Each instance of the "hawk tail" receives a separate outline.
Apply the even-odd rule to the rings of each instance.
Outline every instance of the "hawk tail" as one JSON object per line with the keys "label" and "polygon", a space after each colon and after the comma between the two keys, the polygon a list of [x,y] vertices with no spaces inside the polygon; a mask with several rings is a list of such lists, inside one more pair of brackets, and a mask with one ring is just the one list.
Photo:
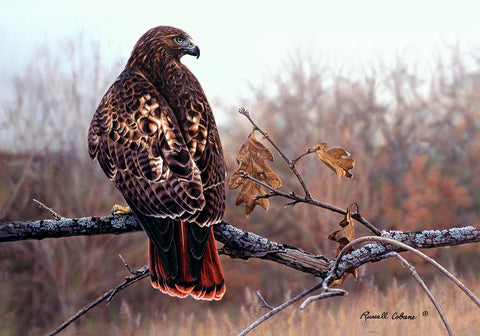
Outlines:
{"label": "hawk tail", "polygon": [[[225,292],[225,287],[223,273],[220,264],[213,233],[213,228],[200,228],[197,224],[182,222],[175,223],[175,236],[177,255],[177,274],[174,279],[169,275],[164,266],[161,257],[155,248],[151,240],[149,240],[149,263],[152,286],[169,295],[182,298],[190,295],[196,299],[209,300],[220,300],[223,296]],[[207,233],[204,245],[205,250],[204,254],[198,255],[198,242],[192,232],[197,230],[197,227]],[[199,248],[202,252],[204,248]]]}

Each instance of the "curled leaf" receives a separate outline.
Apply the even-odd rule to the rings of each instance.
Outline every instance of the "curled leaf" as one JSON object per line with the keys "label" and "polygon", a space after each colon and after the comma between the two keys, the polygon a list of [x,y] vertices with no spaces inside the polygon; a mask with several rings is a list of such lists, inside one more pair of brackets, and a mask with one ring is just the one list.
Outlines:
{"label": "curled leaf", "polygon": [[350,157],[351,154],[344,150],[340,148],[334,148],[326,151],[327,143],[322,143],[314,147],[318,155],[323,163],[328,167],[335,172],[338,177],[342,177],[344,176],[349,177],[353,177],[349,170],[353,168],[355,164],[354,159]]}
{"label": "curled leaf", "polygon": [[264,188],[259,184],[249,179],[244,178],[241,174],[245,173],[254,178],[267,184],[276,189],[280,187],[282,183],[277,174],[268,166],[266,161],[273,161],[273,155],[262,143],[257,140],[252,132],[247,140],[241,147],[236,158],[239,165],[229,180],[229,189],[235,189],[242,185],[242,188],[234,204],[238,205],[244,202],[246,206],[245,211],[248,216],[252,212],[256,205],[259,205],[267,211],[269,207],[269,200],[261,197],[265,195]]}
{"label": "curled leaf", "polygon": [[[353,203],[348,207],[347,212],[344,218],[339,224],[341,228],[330,233],[328,239],[338,242],[338,244],[334,251],[336,257],[345,246],[354,239],[354,224],[353,220],[351,216],[351,210],[353,206],[356,206],[358,211],[358,207],[357,203]],[[340,286],[344,281],[350,272],[356,279],[358,276],[358,268],[356,268],[347,272],[339,279],[332,282],[329,286]],[[350,247],[347,252],[348,253],[354,250]]]}

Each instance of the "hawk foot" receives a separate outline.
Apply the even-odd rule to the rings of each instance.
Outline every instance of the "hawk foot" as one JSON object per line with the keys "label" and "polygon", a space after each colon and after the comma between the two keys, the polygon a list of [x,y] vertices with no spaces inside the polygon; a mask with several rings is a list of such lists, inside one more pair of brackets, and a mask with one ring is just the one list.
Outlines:
{"label": "hawk foot", "polygon": [[111,210],[111,214],[114,215],[123,215],[132,214],[130,207],[126,207],[116,204],[114,204]]}

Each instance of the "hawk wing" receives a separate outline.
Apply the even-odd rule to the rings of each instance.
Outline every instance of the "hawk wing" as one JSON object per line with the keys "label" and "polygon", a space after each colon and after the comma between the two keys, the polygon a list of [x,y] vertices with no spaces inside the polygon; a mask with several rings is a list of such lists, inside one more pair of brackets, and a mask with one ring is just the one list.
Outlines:
{"label": "hawk wing", "polygon": [[201,172],[194,161],[186,144],[176,117],[166,101],[158,92],[151,83],[140,74],[132,71],[124,71],[103,98],[93,118],[89,131],[88,141],[89,153],[92,158],[96,157],[107,176],[112,179],[134,211],[143,215],[155,217],[168,217],[172,219],[190,217],[204,207],[205,203]]}

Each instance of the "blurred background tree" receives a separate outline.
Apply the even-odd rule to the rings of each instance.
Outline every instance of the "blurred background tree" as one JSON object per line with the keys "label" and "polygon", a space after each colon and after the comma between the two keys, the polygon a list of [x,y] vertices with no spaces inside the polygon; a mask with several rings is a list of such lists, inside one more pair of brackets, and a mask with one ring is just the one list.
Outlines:
{"label": "blurred background tree", "polygon": [[[294,54],[262,85],[252,88],[252,95],[243,101],[256,121],[292,159],[321,142],[349,150],[356,161],[353,180],[338,180],[312,156],[302,159],[298,166],[315,198],[343,207],[357,201],[363,215],[380,228],[404,230],[440,229],[466,225],[478,226],[480,195],[480,58],[475,54],[453,47],[439,50],[439,57],[432,60],[429,70],[404,63],[400,54],[393,66],[386,66],[380,61],[358,73],[335,71],[324,61]],[[41,200],[64,216],[73,217],[105,215],[113,203],[123,203],[121,197],[96,164],[89,159],[86,148],[86,133],[91,117],[106,89],[121,70],[123,62],[107,65],[102,63],[101,50],[97,44],[81,40],[63,42],[55,53],[48,46],[41,49],[24,73],[13,80],[16,94],[0,105],[0,221],[48,217],[31,202],[33,198]],[[31,335],[44,334],[120,281],[127,274],[117,254],[122,254],[133,268],[146,263],[146,238],[142,232],[119,236],[82,237],[0,244],[1,268],[0,333],[7,335]],[[114,326],[126,315],[136,323],[160,316],[222,310],[234,316],[240,312],[246,288],[259,289],[268,297],[282,299],[286,292],[299,290],[314,282],[313,278],[256,259],[247,263],[222,258],[228,289],[223,301],[211,303],[177,300],[154,292],[147,281],[131,287],[108,306],[97,306],[95,318],[81,320],[66,332],[96,335],[99,327]],[[257,209],[246,219],[241,207],[234,207],[236,192],[229,192],[226,221],[248,231],[253,231],[272,239],[332,258],[334,245],[326,238],[341,218],[337,215],[303,205],[284,207],[284,200],[273,199],[269,212]],[[238,115],[236,102],[212,102],[217,112],[226,115],[219,126],[229,171],[234,171],[236,152],[250,132],[250,125]],[[478,277],[480,265],[471,265],[472,257],[478,255],[478,247],[462,246],[447,251],[438,249],[428,253],[447,265],[455,263],[458,273]],[[392,276],[405,277],[393,263],[370,264],[361,269],[363,276],[375,270],[375,283],[381,288],[390,284]],[[301,192],[297,181],[280,159],[272,164],[284,183],[283,190]],[[83,57],[84,49],[97,51],[94,59]],[[345,286],[362,287],[362,279],[354,284],[349,280]]]}

